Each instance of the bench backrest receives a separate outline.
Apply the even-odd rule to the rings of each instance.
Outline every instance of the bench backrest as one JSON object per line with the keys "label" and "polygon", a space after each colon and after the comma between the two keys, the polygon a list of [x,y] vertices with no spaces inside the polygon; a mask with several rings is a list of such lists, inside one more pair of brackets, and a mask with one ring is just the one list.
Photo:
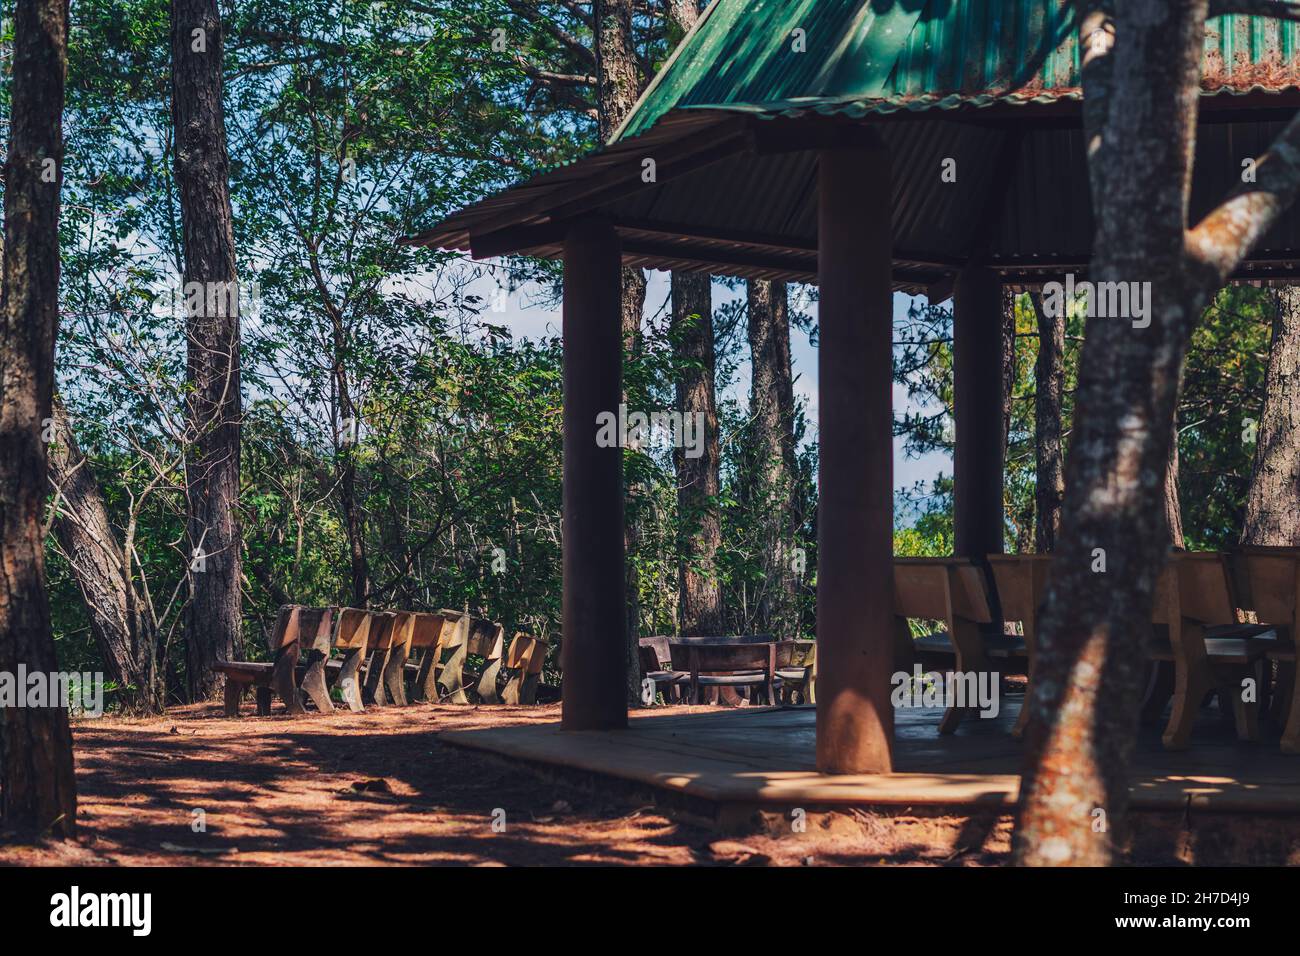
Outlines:
{"label": "bench backrest", "polygon": [[444,633],[449,634],[454,628],[454,622],[450,622],[441,614],[425,612],[417,612],[414,617],[411,646],[416,648],[425,647],[436,647],[443,643]]}
{"label": "bench backrest", "polygon": [[1294,628],[1297,612],[1297,599],[1300,594],[1300,547],[1241,546],[1231,557],[1238,599],[1243,607],[1255,612],[1259,623]]}
{"label": "bench backrest", "polygon": [[[662,635],[643,637],[639,639],[640,656],[644,667],[651,670],[669,669],[671,665],[670,638]],[[655,661],[653,667],[647,667],[651,660]]]}
{"label": "bench backrest", "polygon": [[729,673],[738,671],[757,670],[770,675],[775,663],[775,643],[701,644],[672,643],[670,647],[671,661],[674,670],[708,673]]}
{"label": "bench backrest", "polygon": [[785,640],[778,642],[776,649],[776,667],[781,668],[814,666],[816,655],[816,642],[812,640]]}
{"label": "bench backrest", "polygon": [[295,605],[284,605],[278,611],[276,623],[269,640],[270,650],[275,652],[297,643],[302,650],[319,650],[328,655],[331,646],[334,609],[329,607],[310,607]]}
{"label": "bench backrest", "polygon": [[512,639],[505,661],[505,666],[513,670],[521,670],[525,673],[538,674],[542,672],[548,647],[544,641],[522,632],[516,632]]}
{"label": "bench backrest", "polygon": [[1184,617],[1210,627],[1236,623],[1236,606],[1224,555],[1213,552],[1174,552],[1156,581],[1151,621],[1157,624],[1174,624]]}
{"label": "bench backrest", "polygon": [[993,620],[983,570],[966,559],[945,557],[941,558],[895,558],[893,564],[894,588],[894,614],[900,617],[945,620],[953,616],[980,623],[988,623]]}
{"label": "bench backrest", "polygon": [[986,557],[993,572],[994,582],[1004,621],[1036,622],[1038,608],[1043,600],[1048,580],[1051,558],[1051,554],[991,554]]}
{"label": "bench backrest", "polygon": [[334,640],[334,648],[344,650],[368,646],[369,637],[373,612],[364,609],[350,608],[339,608]]}

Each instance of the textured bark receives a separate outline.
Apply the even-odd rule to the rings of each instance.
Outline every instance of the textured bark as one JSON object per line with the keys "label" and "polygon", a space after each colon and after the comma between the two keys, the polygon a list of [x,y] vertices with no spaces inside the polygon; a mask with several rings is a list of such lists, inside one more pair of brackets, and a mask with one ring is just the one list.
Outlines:
{"label": "textured bark", "polygon": [[[192,565],[186,623],[188,689],[192,699],[206,699],[220,690],[222,683],[212,665],[230,659],[241,640],[241,540],[238,514],[240,461],[240,341],[238,307],[218,296],[200,308],[190,307],[187,322],[188,416],[192,439],[186,455],[187,531],[190,553],[202,555],[202,571]],[[176,143],[176,171],[183,231],[184,283],[229,284],[237,279],[228,179],[229,165],[222,98],[223,36],[217,0],[173,0],[171,11],[173,120]],[[196,52],[196,30],[206,48]]]}
{"label": "textured bark", "polygon": [[1185,547],[1184,533],[1181,515],[1179,473],[1178,430],[1176,417],[1171,433],[1163,493],[1163,501],[1168,541],[1173,548],[1181,549]]}
{"label": "textured bark", "polygon": [[[608,141],[635,104],[643,86],[632,34],[632,0],[597,0],[593,5],[596,43],[598,133],[602,142]],[[641,677],[638,646],[640,625],[639,586],[635,557],[639,547],[639,529],[633,512],[625,522],[625,591],[627,634],[627,689],[629,705],[639,703]],[[621,320],[625,345],[625,364],[639,354],[642,319],[646,287],[645,274],[640,268],[622,269]],[[627,488],[630,498],[638,495],[637,489]]]}
{"label": "textured bark", "polygon": [[[1242,184],[1190,231],[1187,223],[1206,0],[1173,5],[1156,0],[1127,0],[1112,17],[1100,0],[1088,0],[1081,7],[1080,48],[1083,52],[1084,125],[1096,227],[1089,279],[1100,282],[1150,282],[1149,325],[1141,329],[1122,319],[1090,319],[1081,360],[1075,430],[1072,438],[1061,532],[1042,619],[1014,854],[1020,864],[1108,864],[1128,801],[1127,769],[1135,738],[1154,583],[1167,557],[1166,516],[1162,505],[1181,366],[1196,319],[1238,264],[1294,200],[1300,185],[1300,116],[1292,120],[1257,166],[1256,182]],[[1094,571],[1102,554],[1106,572]]]}
{"label": "textured bark", "polygon": [[679,613],[683,635],[717,635],[722,631],[722,596],[714,559],[722,541],[718,498],[720,460],[714,392],[714,354],[710,278],[703,274],[674,272],[672,276],[672,335],[675,359],[680,363],[676,390],[678,411],[689,417],[702,412],[704,431],[701,455],[691,458],[679,447],[674,456],[677,472],[680,540]]}
{"label": "textured bark", "polygon": [[1015,343],[1016,339],[1015,322],[1016,293],[1004,287],[1002,293],[1002,324],[1001,331],[1002,353],[1001,367],[1002,371],[1002,437],[1003,461],[1007,461],[1007,456],[1013,408],[1014,387],[1016,378],[1015,357]]}
{"label": "textured bark", "polygon": [[157,667],[157,631],[131,576],[129,558],[118,541],[92,467],[80,449],[63,405],[54,401],[54,442],[50,445],[49,472],[57,503],[53,529],[86,605],[92,633],[112,678],[125,689],[124,702],[136,709],[153,714],[162,710],[163,695]]}
{"label": "textured bark", "polygon": [[630,111],[641,91],[641,79],[634,47],[632,27],[633,0],[597,0],[593,4],[593,12],[596,29],[596,46],[598,117],[598,132],[602,142],[607,142]]}
{"label": "textured bark", "polygon": [[753,473],[747,483],[749,490],[748,508],[765,523],[765,553],[768,587],[759,601],[758,628],[792,637],[796,622],[798,577],[791,565],[791,540],[797,524],[795,482],[794,404],[790,350],[787,289],[784,283],[751,279],[747,284],[748,335],[751,358],[750,410],[752,434]]}
{"label": "textured bark", "polygon": [[342,318],[331,304],[330,310],[333,326],[334,350],[334,375],[339,405],[340,427],[336,433],[338,445],[336,456],[340,494],[339,501],[347,538],[349,567],[351,572],[351,606],[359,608],[368,607],[370,588],[370,576],[365,544],[365,529],[356,487],[356,443],[358,436],[358,413],[352,397],[350,383],[345,364],[346,344]]}
{"label": "textured bark", "polygon": [[1300,408],[1295,399],[1300,392],[1300,287],[1287,286],[1277,291],[1264,401],[1256,436],[1257,443],[1250,484],[1247,493],[1242,543],[1275,546],[1300,546]]}
{"label": "textured bark", "polygon": [[[1040,632],[1019,817],[1014,842],[1017,862],[1036,865],[1107,864],[1128,801],[1127,769],[1137,731],[1144,644],[1148,639],[1153,585],[1166,557],[1165,514],[1161,505],[1180,368],[1194,316],[1199,315],[1211,291],[1193,282],[1185,255],[1185,220],[1205,11],[1204,2],[1172,7],[1156,0],[1130,0],[1117,13],[1116,42],[1109,52],[1092,38],[1101,16],[1092,10],[1082,22],[1085,96],[1084,117],[1097,227],[1090,280],[1151,282],[1151,325],[1143,330],[1117,318],[1089,320],[1081,361],[1075,433],[1072,441],[1061,533]],[[1093,570],[1104,554],[1105,573]]]}
{"label": "textured bark", "polygon": [[1036,473],[1035,498],[1035,550],[1041,554],[1055,550],[1064,493],[1064,457],[1062,439],[1062,404],[1065,374],[1064,362],[1065,316],[1047,316],[1039,293],[1032,293],[1030,297],[1035,313],[1038,335],[1038,351],[1035,366],[1035,435]]}
{"label": "textured bark", "polygon": [[[10,136],[5,166],[3,283],[0,287],[0,479],[0,671],[15,680],[20,666],[28,673],[55,674],[57,666],[46,586],[40,515],[47,488],[47,447],[41,436],[52,405],[60,264],[58,233],[63,154],[62,123],[65,84],[68,7],[66,0],[23,0],[14,11]],[[27,839],[44,833],[63,838],[75,833],[76,799],[71,737],[66,707],[0,707],[0,827]]]}
{"label": "textured bark", "polygon": [[[677,408],[686,413],[703,412],[705,424],[704,455],[691,460],[677,453],[679,523],[682,531],[682,560],[679,590],[679,617],[683,635],[719,634],[722,630],[723,609],[721,588],[716,573],[715,555],[721,543],[721,524],[718,500],[720,461],[714,388],[714,360],[710,277],[697,274],[672,273],[674,359],[681,377],[677,384]],[[672,0],[665,11],[670,35],[683,36],[698,22],[699,10],[693,0]]]}

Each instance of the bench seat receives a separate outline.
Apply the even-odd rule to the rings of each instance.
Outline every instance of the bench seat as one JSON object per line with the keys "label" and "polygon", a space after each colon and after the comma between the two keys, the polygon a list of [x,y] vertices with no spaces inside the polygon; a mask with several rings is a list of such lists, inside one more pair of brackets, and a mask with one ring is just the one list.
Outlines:
{"label": "bench seat", "polygon": [[[1015,635],[994,635],[983,635],[985,652],[989,658],[1027,657],[1028,653],[1023,637]],[[917,638],[914,642],[916,651],[923,654],[950,655],[955,654],[950,637],[946,632],[937,632]]]}

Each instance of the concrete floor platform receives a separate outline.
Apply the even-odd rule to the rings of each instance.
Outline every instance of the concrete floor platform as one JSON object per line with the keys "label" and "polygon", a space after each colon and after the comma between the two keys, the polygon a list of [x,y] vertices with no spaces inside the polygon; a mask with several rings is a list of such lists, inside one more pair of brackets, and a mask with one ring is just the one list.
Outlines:
{"label": "concrete floor platform", "polygon": [[[613,778],[708,804],[750,809],[804,808],[826,810],[855,808],[1012,809],[1017,799],[1022,744],[1008,733],[1018,713],[1019,700],[1010,700],[997,718],[966,721],[953,736],[938,736],[939,710],[918,708],[897,711],[894,775],[828,775],[816,773],[814,760],[815,712],[812,707],[742,708],[721,712],[679,707],[634,716],[625,732],[560,732],[558,724],[503,727],[441,733],[438,740],[550,768]],[[1280,754],[1275,731],[1258,742],[1241,742],[1207,709],[1187,751],[1173,754],[1162,749],[1158,727],[1143,728],[1133,766],[1133,808],[1139,810],[1204,810],[1228,813],[1279,813],[1300,815],[1300,757]]]}

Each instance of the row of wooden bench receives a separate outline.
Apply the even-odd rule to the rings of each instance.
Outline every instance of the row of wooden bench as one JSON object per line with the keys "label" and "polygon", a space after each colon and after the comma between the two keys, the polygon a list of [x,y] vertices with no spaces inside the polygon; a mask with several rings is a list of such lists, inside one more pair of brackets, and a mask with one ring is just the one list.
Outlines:
{"label": "row of wooden bench", "polygon": [[[1279,680],[1271,695],[1271,714],[1283,727],[1281,749],[1300,754],[1300,682],[1296,681],[1295,629],[1300,608],[1300,548],[1244,547],[1230,553],[1175,552],[1158,579],[1153,607],[1151,639],[1145,653],[1153,666],[1143,713],[1146,718],[1158,718],[1172,695],[1173,706],[1162,740],[1169,750],[1187,747],[1198,708],[1212,692],[1219,692],[1221,705],[1229,701],[1239,739],[1257,740],[1260,705],[1270,697],[1268,661],[1278,662]],[[896,558],[894,564],[895,646],[900,669],[909,670],[914,660],[947,656],[955,659],[954,670],[965,673],[991,671],[993,659],[1025,658],[1032,683],[1038,613],[1050,575],[1051,555],[988,555],[992,581],[975,562],[953,558]],[[908,619],[942,620],[948,630],[913,638]],[[1004,622],[1020,622],[1023,636],[990,632],[997,606]],[[940,732],[951,733],[970,710],[951,707],[944,713]],[[1025,706],[1012,732],[1021,733],[1029,715]],[[1242,693],[1246,680],[1255,681],[1256,695]],[[1249,612],[1259,623],[1242,623]]]}
{"label": "row of wooden bench", "polygon": [[[542,640],[517,632],[506,649],[503,626],[459,611],[418,612],[287,605],[280,608],[269,642],[271,662],[221,662],[215,668],[226,675],[225,713],[238,717],[241,700],[250,688],[255,689],[258,714],[269,715],[272,692],[281,696],[290,714],[306,713],[301,694],[305,693],[322,713],[334,710],[329,688],[336,687],[351,711],[362,712],[366,705],[380,706],[426,700],[469,704],[466,689],[468,655],[480,656],[485,663],[472,692],[481,703],[533,704],[548,647]],[[498,684],[509,673],[503,690]]]}

